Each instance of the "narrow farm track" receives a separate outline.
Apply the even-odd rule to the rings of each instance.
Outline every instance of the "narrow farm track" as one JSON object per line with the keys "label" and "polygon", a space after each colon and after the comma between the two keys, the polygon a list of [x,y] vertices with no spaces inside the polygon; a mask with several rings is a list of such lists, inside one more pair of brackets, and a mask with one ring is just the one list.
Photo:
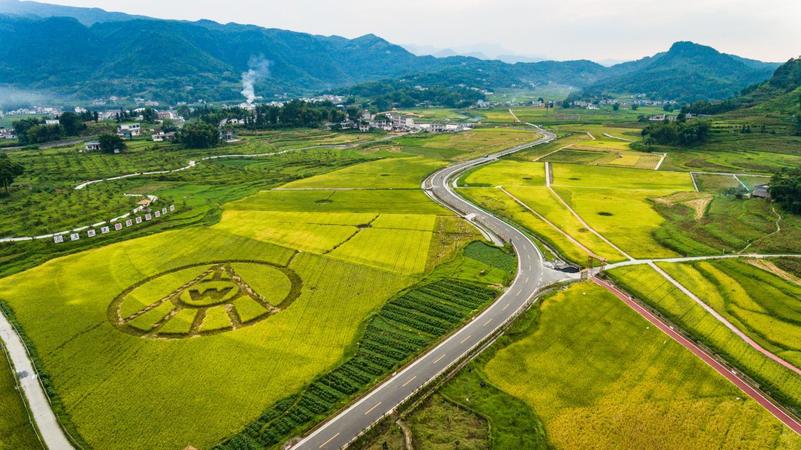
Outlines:
{"label": "narrow farm track", "polygon": [[640,304],[627,294],[609,282],[592,277],[593,281],[613,294],[641,316],[647,320],[675,341],[690,351],[766,409],[785,425],[796,433],[801,435],[801,422],[752,386],[735,371],[725,366],[713,355],[706,351],[684,336]]}
{"label": "narrow farm track", "polygon": [[29,410],[34,420],[40,436],[47,448],[51,450],[66,450],[74,448],[59,424],[56,416],[52,409],[43,387],[39,381],[36,371],[23,342],[14,328],[2,312],[0,312],[0,338],[7,350],[27,404]]}
{"label": "narrow farm track", "polygon": [[558,274],[545,267],[543,258],[539,250],[527,236],[511,225],[467,201],[454,192],[452,184],[456,177],[469,169],[493,162],[499,158],[538,145],[552,142],[557,136],[545,130],[539,130],[544,136],[539,140],[484,157],[454,165],[436,172],[424,181],[422,187],[431,198],[458,213],[497,238],[511,244],[518,257],[518,272],[515,279],[503,295],[483,312],[434,348],[388,379],[348,408],[319,427],[292,447],[296,450],[311,450],[343,448],[384,417],[392,413],[401,404],[490,339],[510,321],[526,308],[541,288],[561,278]]}

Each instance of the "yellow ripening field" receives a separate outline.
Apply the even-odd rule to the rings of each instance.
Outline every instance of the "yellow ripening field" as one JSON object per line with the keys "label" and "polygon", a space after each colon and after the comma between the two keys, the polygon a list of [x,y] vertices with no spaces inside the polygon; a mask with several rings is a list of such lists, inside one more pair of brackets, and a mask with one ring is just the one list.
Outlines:
{"label": "yellow ripening field", "polygon": [[537,327],[529,334],[497,352],[483,367],[487,379],[502,390],[526,402],[544,423],[549,444],[556,448],[607,449],[641,449],[796,448],[801,446],[801,438],[785,427],[754,401],[744,398],[740,391],[689,352],[652,326],[615,297],[595,285],[585,283],[573,286],[546,299],[542,305]]}
{"label": "yellow ripening field", "polygon": [[462,178],[464,186],[484,186],[488,187],[501,186],[545,186],[545,179],[544,164],[536,162],[526,162],[507,160],[502,160],[480,168],[470,173]]}
{"label": "yellow ripening field", "polygon": [[677,256],[674,252],[663,247],[651,235],[666,220],[653,209],[650,199],[666,196],[676,192],[693,190],[689,174],[681,173],[592,166],[584,166],[565,164],[554,164],[554,188],[562,197],[591,226],[625,251],[636,257],[666,257]]}
{"label": "yellow ripening field", "polygon": [[[128,449],[208,447],[254,420],[268,405],[303,387],[309,380],[338,362],[355,338],[361,320],[393,294],[414,282],[411,278],[330,257],[310,254],[215,229],[186,229],[128,241],[52,260],[34,269],[0,280],[0,296],[12,309],[41,356],[44,367],[81,435],[92,445]],[[224,260],[258,260],[291,270],[300,279],[299,297],[286,308],[250,326],[219,334],[182,339],[153,339],[122,332],[110,319],[110,305],[118,294],[154,276],[185,265]],[[188,281],[194,275],[185,273],[181,279],[156,278],[151,282],[168,283],[148,298],[152,302],[176,283]],[[218,309],[202,323],[200,332],[229,323]],[[177,331],[192,325],[182,316],[168,322]],[[152,326],[153,320],[146,319],[142,326]],[[186,411],[204,411],[199,416]]]}
{"label": "yellow ripening field", "polygon": [[423,179],[446,164],[442,161],[418,157],[410,158],[389,158],[358,164],[324,174],[291,182],[281,187],[285,188],[419,188]]}

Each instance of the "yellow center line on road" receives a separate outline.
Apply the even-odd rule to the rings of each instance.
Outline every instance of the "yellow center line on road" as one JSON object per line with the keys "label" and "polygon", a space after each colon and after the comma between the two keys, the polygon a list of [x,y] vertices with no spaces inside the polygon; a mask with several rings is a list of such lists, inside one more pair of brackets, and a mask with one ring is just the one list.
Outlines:
{"label": "yellow center line on road", "polygon": [[415,379],[416,379],[416,375],[414,376],[405,382],[402,386],[402,387],[406,387],[409,384]]}
{"label": "yellow center line on road", "polygon": [[380,400],[379,402],[365,412],[364,415],[367,415],[374,410],[380,405],[383,403]]}
{"label": "yellow center line on road", "polygon": [[324,447],[341,434],[338,432],[335,434],[330,438],[319,446],[318,448],[322,449]]}
{"label": "yellow center line on road", "polygon": [[442,355],[434,361],[433,360],[433,364],[435,364],[442,360],[445,356],[444,354]]}
{"label": "yellow center line on road", "polygon": [[461,344],[465,343],[466,341],[472,337],[472,335],[468,335],[468,336],[461,340],[460,343]]}

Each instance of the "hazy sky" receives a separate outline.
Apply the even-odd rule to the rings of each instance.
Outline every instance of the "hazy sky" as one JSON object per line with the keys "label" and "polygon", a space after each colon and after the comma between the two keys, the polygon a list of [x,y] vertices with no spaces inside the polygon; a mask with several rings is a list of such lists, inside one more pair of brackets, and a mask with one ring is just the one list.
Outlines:
{"label": "hazy sky", "polygon": [[441,48],[504,50],[517,54],[563,59],[626,60],[652,54],[665,49],[676,40],[689,40],[713,46],[721,51],[763,60],[778,61],[801,55],[801,0],[387,0],[225,0],[40,0],[45,2],[77,6],[96,6],[104,9],[163,18],[196,20],[206,18],[220,22],[236,22],[326,35],[335,34],[351,38],[371,32],[396,43]]}

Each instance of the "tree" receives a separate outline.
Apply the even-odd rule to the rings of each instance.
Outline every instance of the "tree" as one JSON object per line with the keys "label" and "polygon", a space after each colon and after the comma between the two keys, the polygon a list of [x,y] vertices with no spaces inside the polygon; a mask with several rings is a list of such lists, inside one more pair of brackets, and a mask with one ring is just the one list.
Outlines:
{"label": "tree", "polygon": [[620,103],[614,103],[613,106],[613,111],[619,111],[620,107]]}
{"label": "tree", "polygon": [[65,135],[70,136],[76,136],[80,134],[86,127],[86,126],[81,118],[78,114],[71,112],[66,112],[60,115],[59,118],[60,124],[63,129]]}
{"label": "tree", "polygon": [[209,124],[202,122],[197,121],[188,123],[184,126],[179,135],[179,141],[189,148],[210,148],[216,146],[219,142],[219,133],[217,128]]}
{"label": "tree", "polygon": [[795,135],[800,136],[801,136],[801,114],[800,114],[795,117]]}
{"label": "tree", "polygon": [[639,106],[639,105],[636,104],[632,104],[631,106],[631,110],[635,111],[638,110]]}
{"label": "tree", "polygon": [[9,188],[16,178],[24,173],[24,169],[21,164],[11,161],[7,154],[3,153],[0,153],[0,182],[3,186],[6,194],[9,194]]}
{"label": "tree", "polygon": [[98,137],[98,141],[100,145],[100,149],[102,153],[112,154],[116,152],[120,152],[124,151],[127,147],[123,140],[119,136],[110,134],[104,134]]}
{"label": "tree", "polygon": [[710,127],[707,122],[700,121],[696,121],[688,123],[684,122],[669,122],[665,122],[649,125],[641,133],[647,145],[657,144],[664,145],[668,145],[689,146],[701,144],[707,140],[709,135]]}
{"label": "tree", "polygon": [[142,111],[143,121],[146,123],[155,123],[158,119],[158,114],[154,109],[150,108],[145,108],[143,112]]}
{"label": "tree", "polygon": [[772,199],[778,203],[784,209],[795,214],[801,214],[801,168],[794,168],[792,169],[784,168],[772,177],[769,190]]}

